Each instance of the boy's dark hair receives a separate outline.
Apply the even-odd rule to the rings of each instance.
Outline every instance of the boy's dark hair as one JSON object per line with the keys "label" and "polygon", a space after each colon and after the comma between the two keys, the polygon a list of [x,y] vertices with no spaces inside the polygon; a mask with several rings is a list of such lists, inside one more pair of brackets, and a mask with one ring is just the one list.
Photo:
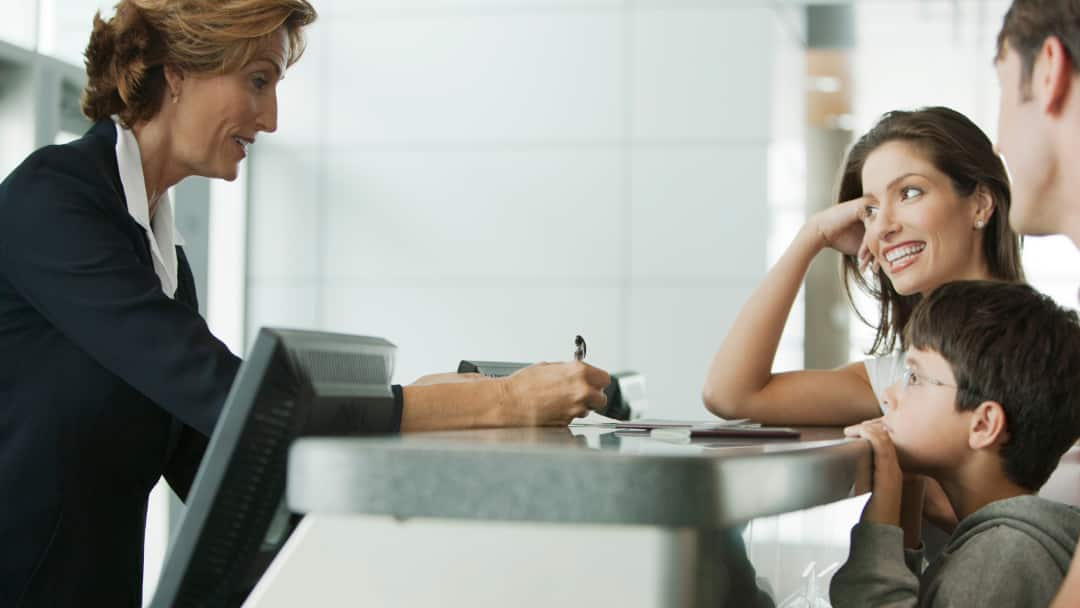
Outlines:
{"label": "boy's dark hair", "polygon": [[956,408],[961,411],[972,410],[987,399],[1000,403],[1005,413],[1008,437],[999,450],[1004,471],[1009,480],[1032,491],[1038,490],[1050,476],[1062,456],[1080,436],[1080,321],[1075,311],[1064,309],[1026,284],[989,281],[960,281],[943,285],[919,302],[905,330],[908,346],[938,352],[950,365],[957,383]]}
{"label": "boy's dark hair", "polygon": [[996,60],[1000,61],[1004,56],[1006,43],[1019,54],[1021,62],[1021,98],[1026,101],[1031,97],[1031,78],[1036,57],[1047,37],[1054,36],[1061,42],[1071,63],[1074,72],[1080,73],[1080,6],[1080,0],[1014,0],[1004,18],[1002,28],[998,35]]}

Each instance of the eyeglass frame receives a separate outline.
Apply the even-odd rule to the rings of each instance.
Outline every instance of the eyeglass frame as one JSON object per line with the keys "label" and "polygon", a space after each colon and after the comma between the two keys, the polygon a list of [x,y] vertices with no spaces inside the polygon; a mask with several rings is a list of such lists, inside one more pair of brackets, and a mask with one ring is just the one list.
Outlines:
{"label": "eyeglass frame", "polygon": [[905,366],[904,371],[901,377],[900,388],[901,392],[906,392],[910,386],[916,386],[909,383],[910,379],[915,376],[919,381],[924,381],[929,385],[953,388],[958,391],[964,391],[977,397],[985,400],[984,396],[970,389],[953,384],[949,384],[932,377],[916,372],[909,366]]}

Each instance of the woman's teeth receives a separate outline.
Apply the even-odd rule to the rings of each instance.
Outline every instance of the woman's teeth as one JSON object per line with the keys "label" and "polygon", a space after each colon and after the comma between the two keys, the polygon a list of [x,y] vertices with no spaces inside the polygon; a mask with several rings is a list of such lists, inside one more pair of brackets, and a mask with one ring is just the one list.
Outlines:
{"label": "woman's teeth", "polygon": [[925,244],[912,244],[914,245],[905,246],[894,249],[888,252],[885,257],[890,264],[895,264],[903,259],[921,252],[925,248]]}

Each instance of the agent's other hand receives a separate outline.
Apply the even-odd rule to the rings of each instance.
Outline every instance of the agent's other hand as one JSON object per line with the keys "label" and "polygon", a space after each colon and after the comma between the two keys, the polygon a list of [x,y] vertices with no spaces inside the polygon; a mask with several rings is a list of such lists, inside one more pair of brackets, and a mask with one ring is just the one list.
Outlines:
{"label": "agent's other hand", "polygon": [[424,386],[436,384],[456,383],[477,381],[487,378],[483,374],[475,373],[437,373],[435,374],[429,374],[421,377],[412,383],[413,386]]}
{"label": "agent's other hand", "polygon": [[823,246],[830,247],[846,255],[856,255],[862,270],[875,262],[865,243],[866,229],[864,221],[866,200],[861,197],[832,206],[817,213],[810,219],[809,223],[821,238]]}
{"label": "agent's other hand", "polygon": [[879,418],[845,428],[845,436],[858,437],[869,440],[873,450],[873,466],[872,495],[863,512],[861,520],[896,526],[900,526],[900,513],[903,476],[892,441]]}
{"label": "agent's other hand", "polygon": [[575,361],[564,363],[537,363],[499,380],[504,383],[504,411],[512,426],[565,426],[575,418],[585,416],[589,410],[602,409],[608,402],[603,390],[611,381],[607,372],[582,362]]}

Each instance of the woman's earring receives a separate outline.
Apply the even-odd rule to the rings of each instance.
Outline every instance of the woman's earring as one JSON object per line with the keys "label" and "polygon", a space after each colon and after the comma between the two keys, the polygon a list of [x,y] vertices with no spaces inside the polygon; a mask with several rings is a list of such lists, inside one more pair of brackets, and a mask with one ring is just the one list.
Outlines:
{"label": "woman's earring", "polygon": [[982,229],[985,225],[983,220],[981,219],[975,221],[975,228],[978,229]]}
{"label": "woman's earring", "polygon": [[172,103],[178,103],[179,96],[175,94],[173,95],[172,96]]}

